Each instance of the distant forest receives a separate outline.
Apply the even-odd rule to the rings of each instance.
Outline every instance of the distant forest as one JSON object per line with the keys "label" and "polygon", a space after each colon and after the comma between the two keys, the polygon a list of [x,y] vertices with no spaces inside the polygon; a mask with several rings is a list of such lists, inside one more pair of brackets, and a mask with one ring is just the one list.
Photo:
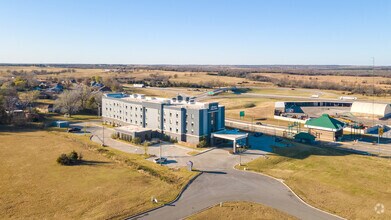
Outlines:
{"label": "distant forest", "polygon": [[297,75],[328,75],[351,76],[370,76],[374,75],[376,76],[391,77],[391,66],[376,66],[373,72],[371,66],[360,66],[338,65],[135,65],[113,64],[9,64],[3,63],[5,64],[0,64],[0,66],[22,66],[51,67],[66,68],[71,69],[75,68],[96,69],[117,69],[122,71],[141,70],[159,70],[185,72],[207,72],[210,74],[214,74],[224,76],[231,76],[244,78],[248,78],[247,75],[253,73],[277,73]]}

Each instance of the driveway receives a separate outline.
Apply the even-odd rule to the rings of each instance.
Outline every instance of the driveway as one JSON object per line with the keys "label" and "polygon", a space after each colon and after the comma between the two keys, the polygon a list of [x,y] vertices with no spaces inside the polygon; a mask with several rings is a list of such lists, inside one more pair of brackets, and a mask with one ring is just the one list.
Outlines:
{"label": "driveway", "polygon": [[310,207],[306,205],[294,196],[293,193],[280,182],[271,178],[254,173],[232,170],[223,170],[216,172],[208,172],[201,175],[186,189],[178,201],[132,219],[181,219],[191,215],[211,206],[215,205],[221,202],[232,201],[249,201],[263,204],[272,207],[301,219],[340,219],[338,218]]}
{"label": "driveway", "polygon": [[[233,155],[228,153],[228,149],[224,149],[216,148],[194,156],[186,154],[193,150],[171,144],[162,144],[162,155],[167,157],[170,162],[165,165],[170,166],[186,166],[186,162],[193,161],[194,168],[204,172],[193,181],[176,202],[135,217],[132,219],[159,219],[163,220],[180,219],[184,218],[221,202],[232,201],[247,201],[259,203],[272,207],[302,219],[340,219],[340,218],[311,207],[304,203],[299,199],[280,181],[270,177],[251,172],[239,171],[233,168],[240,160],[243,164],[257,158],[262,157],[270,151],[270,145],[275,143],[273,137],[265,136],[257,137],[250,136],[250,144],[254,147],[240,155]],[[135,146],[119,141],[111,139],[110,136],[114,130],[109,128],[105,128],[105,144],[111,147],[126,152],[131,153],[144,154],[144,148]],[[99,144],[103,138],[103,128],[99,125],[93,125],[86,130],[95,136],[91,139]],[[152,146],[147,148],[149,154],[159,155],[160,146]]]}

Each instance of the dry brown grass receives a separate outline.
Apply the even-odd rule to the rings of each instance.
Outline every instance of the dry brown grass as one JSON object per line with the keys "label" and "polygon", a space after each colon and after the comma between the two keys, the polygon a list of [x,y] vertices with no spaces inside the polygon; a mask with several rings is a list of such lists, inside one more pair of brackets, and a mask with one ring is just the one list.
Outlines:
{"label": "dry brown grass", "polygon": [[376,76],[378,77],[356,76],[350,76],[328,75],[297,75],[274,73],[255,73],[255,75],[261,75],[273,78],[280,79],[288,77],[288,79],[290,79],[304,81],[330,82],[339,83],[343,84],[347,82],[350,83],[357,83],[363,85],[371,85],[374,79],[375,85],[384,88],[390,88],[391,86],[391,85],[379,84],[383,81],[386,81],[390,78]]}
{"label": "dry brown grass", "polygon": [[[169,183],[151,175],[133,169],[124,164],[116,162],[94,151],[87,150],[85,145],[92,142],[85,142],[84,138],[72,138],[64,133],[41,131],[34,131],[12,132],[0,131],[0,138],[0,214],[0,219],[98,219],[121,218],[156,206],[150,202],[151,196],[156,196],[160,202],[167,202],[175,198],[180,189],[190,178],[193,174],[184,170],[174,172],[145,160],[141,156],[126,154],[121,155],[158,171],[158,173],[176,176],[180,181],[176,183]],[[68,166],[61,166],[56,163],[56,158],[62,153],[68,153],[73,150],[82,153],[86,162],[82,165]]]}
{"label": "dry brown grass", "polygon": [[296,218],[285,213],[270,207],[255,203],[247,202],[227,202],[222,204],[224,206],[217,205],[200,213],[194,215],[189,217],[188,219],[195,220],[209,220],[226,219],[231,220],[242,219],[296,219]]}
{"label": "dry brown grass", "polygon": [[[270,156],[267,160],[262,158],[253,161],[247,164],[247,168],[273,176],[282,179],[302,198],[310,204],[349,219],[391,219],[391,214],[390,209],[386,207],[391,207],[391,186],[389,182],[391,178],[391,161],[387,159],[357,155],[346,154],[330,149],[323,149],[295,143],[297,147],[291,148],[276,148],[275,155]],[[385,212],[382,214],[377,214],[374,209],[377,203],[385,204]]]}

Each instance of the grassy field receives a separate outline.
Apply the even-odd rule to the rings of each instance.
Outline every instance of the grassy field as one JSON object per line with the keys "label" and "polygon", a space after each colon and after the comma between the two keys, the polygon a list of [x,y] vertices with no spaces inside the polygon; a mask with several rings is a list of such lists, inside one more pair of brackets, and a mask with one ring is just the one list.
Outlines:
{"label": "grassy field", "polygon": [[143,94],[147,96],[158,97],[172,98],[179,94],[183,94],[191,96],[196,96],[206,92],[210,90],[204,89],[199,89],[199,91],[197,91],[193,89],[176,87],[174,88],[134,88],[133,85],[126,84],[125,86],[124,84],[125,90],[126,92],[130,93]]}
{"label": "grassy field", "polygon": [[255,75],[261,75],[278,79],[286,78],[287,77],[290,79],[294,80],[307,81],[326,82],[330,82],[339,83],[343,84],[347,82],[352,83],[356,83],[362,85],[366,85],[370,84],[374,81],[376,85],[376,86],[384,88],[390,88],[390,85],[382,84],[381,83],[381,82],[386,81],[390,78],[377,76],[378,77],[364,76],[358,76],[360,75],[355,76],[327,75],[295,75],[283,73],[255,73]]}
{"label": "grassy field", "polygon": [[[184,170],[173,171],[144,160],[142,156],[122,153],[109,148],[102,148],[89,141],[88,137],[58,132],[38,131],[33,130],[12,132],[1,130],[0,135],[0,215],[0,219],[106,219],[111,218],[118,219],[157,206],[150,201],[152,196],[156,197],[160,204],[173,200],[184,185],[195,173]],[[80,165],[68,166],[61,166],[56,163],[56,158],[62,153],[68,153],[73,150],[82,153],[84,162]]]}
{"label": "grassy field", "polygon": [[74,122],[78,122],[92,120],[97,120],[101,118],[96,115],[86,114],[80,114],[71,115],[71,117],[64,117],[64,115],[63,114],[55,113],[46,113],[45,116],[47,119],[52,121],[61,120]]}
{"label": "grassy field", "polygon": [[[227,118],[236,119],[240,119],[246,121],[252,121],[254,122],[259,121],[266,124],[278,125],[282,126],[286,126],[290,123],[287,121],[278,120],[274,119],[274,106],[275,102],[280,100],[277,98],[270,98],[248,97],[242,97],[238,95],[232,95],[228,97],[221,97],[221,98],[217,96],[207,101],[216,101],[220,103],[218,104],[224,105],[226,109],[225,114]],[[240,111],[245,111],[245,117],[241,119],[239,115]],[[246,104],[254,104],[256,107],[246,108]],[[291,99],[284,99],[287,100],[293,100]]]}
{"label": "grassy field", "polygon": [[260,204],[247,202],[227,202],[222,204],[224,206],[217,205],[200,213],[194,215],[187,218],[190,220],[202,220],[207,219],[205,220],[228,219],[228,220],[245,219],[296,219],[296,218],[285,213],[269,207]]}
{"label": "grassy field", "polygon": [[[322,209],[349,219],[391,219],[391,214],[390,210],[391,204],[391,186],[389,181],[391,180],[391,160],[387,159],[357,155],[351,155],[330,149],[323,149],[305,145],[295,144],[295,147],[289,148],[275,148],[275,154],[266,159],[261,158],[251,162],[246,165],[249,170],[260,172],[282,179],[291,187],[293,191],[310,204]],[[377,203],[385,205],[385,212],[382,214],[377,214],[374,209]]]}

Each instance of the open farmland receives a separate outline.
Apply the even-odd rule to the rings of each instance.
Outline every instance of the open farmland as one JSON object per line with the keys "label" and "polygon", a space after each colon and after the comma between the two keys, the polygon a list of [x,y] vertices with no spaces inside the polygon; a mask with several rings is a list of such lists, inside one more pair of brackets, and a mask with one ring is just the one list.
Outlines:
{"label": "open farmland", "polygon": [[[112,218],[119,219],[156,206],[150,202],[152,195],[159,199],[159,204],[170,201],[175,198],[182,186],[190,179],[193,174],[184,170],[172,171],[165,167],[159,166],[147,161],[141,156],[117,152],[107,147],[108,155],[125,158],[133,163],[156,171],[162,178],[154,176],[131,167],[123,163],[113,160],[96,151],[89,150],[86,146],[98,148],[86,138],[64,133],[31,130],[12,132],[1,130],[0,135],[0,194],[0,219],[108,219]],[[62,166],[56,163],[57,157],[62,153],[68,153],[73,150],[82,154],[84,163],[78,165],[68,166]]]}
{"label": "open farmland", "polygon": [[336,214],[349,219],[391,219],[391,212],[386,208],[385,212],[381,214],[377,214],[374,209],[377,204],[382,204],[386,207],[391,207],[391,188],[389,181],[391,178],[391,163],[389,159],[364,156],[345,153],[330,149],[323,149],[311,146],[293,143],[295,147],[285,148],[274,148],[274,154],[267,159],[261,158],[255,160],[247,164],[247,169],[267,174],[284,180],[286,184],[290,186],[292,190],[308,203],[322,209]]}

